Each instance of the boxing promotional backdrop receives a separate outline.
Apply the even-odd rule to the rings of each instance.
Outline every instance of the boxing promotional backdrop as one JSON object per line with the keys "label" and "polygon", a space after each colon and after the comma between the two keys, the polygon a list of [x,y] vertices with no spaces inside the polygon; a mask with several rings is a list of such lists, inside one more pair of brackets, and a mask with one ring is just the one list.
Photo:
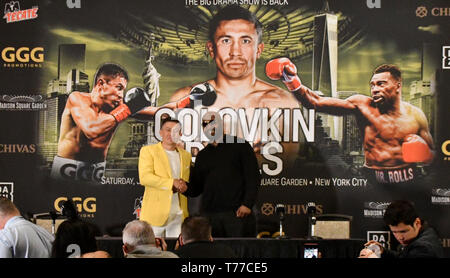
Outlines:
{"label": "boxing promotional backdrop", "polygon": [[[225,132],[243,137],[254,146],[262,176],[255,210],[258,222],[258,232],[276,233],[278,228],[277,204],[285,204],[284,232],[290,237],[305,237],[308,233],[307,202],[315,202],[318,214],[342,214],[352,216],[351,238],[381,239],[386,245],[394,242],[382,220],[383,210],[395,199],[408,199],[414,202],[421,215],[439,231],[447,251],[450,239],[450,212],[450,132],[448,127],[450,96],[450,5],[444,1],[331,0],[327,1],[262,0],[92,1],[1,1],[4,12],[0,28],[3,35],[1,43],[0,142],[0,194],[13,200],[25,216],[59,209],[64,200],[73,199],[82,217],[97,224],[105,234],[119,235],[124,224],[138,217],[144,188],[139,185],[137,166],[140,147],[159,142],[159,124],[163,113],[168,113],[182,121],[184,147],[194,155],[202,148],[201,120],[207,111],[216,111],[223,119]],[[249,92],[253,101],[230,104],[219,102],[184,105],[186,96],[178,96],[179,89],[207,82],[203,89],[210,89],[219,95],[224,92],[213,86],[217,70],[217,54],[207,47],[209,22],[219,9],[230,4],[237,4],[252,12],[261,23],[263,47],[259,49],[253,63],[257,79],[270,88],[271,93]],[[101,145],[102,159],[77,159],[61,156],[61,150],[76,152],[91,141],[73,138],[74,145],[64,146],[67,126],[64,117],[69,97],[75,91],[89,93],[95,88],[94,75],[103,63],[117,63],[126,70],[129,78],[123,93],[136,86],[144,89],[146,107],[162,107],[144,115],[136,114],[121,120],[108,140]],[[365,114],[364,109],[382,109],[375,104],[387,100],[374,93],[374,71],[380,64],[394,64],[401,70],[400,88],[402,103],[423,119],[415,121],[393,116],[394,125],[384,124],[384,118]],[[341,100],[358,98],[371,100],[367,107],[361,104],[342,112],[323,111],[309,101],[307,94]],[[295,66],[300,83],[310,89],[303,95],[289,81],[296,74],[285,70],[271,72],[270,63],[285,62],[277,58],[286,58]],[[400,144],[409,140],[395,138],[406,133],[405,129],[426,139],[416,147],[410,147],[413,159],[407,162],[408,149]],[[433,159],[418,159],[424,148],[434,151]],[[178,108],[162,106],[178,100]],[[75,120],[70,123],[76,127],[80,123]],[[392,157],[401,152],[401,159]]]}

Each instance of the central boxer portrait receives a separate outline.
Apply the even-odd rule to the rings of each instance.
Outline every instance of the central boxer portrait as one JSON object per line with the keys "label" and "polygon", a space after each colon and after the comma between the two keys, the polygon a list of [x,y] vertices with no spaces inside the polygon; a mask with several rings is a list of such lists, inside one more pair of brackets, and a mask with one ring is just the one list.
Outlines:
{"label": "central boxer portrait", "polygon": [[[256,77],[255,64],[265,47],[262,41],[262,26],[251,12],[238,6],[227,6],[218,12],[210,22],[209,40],[205,45],[216,65],[217,73],[215,78],[188,86],[177,90],[170,99],[174,102],[186,97],[197,84],[208,83],[216,90],[217,100],[207,109],[218,112],[221,108],[245,109],[248,118],[252,118],[255,108],[268,108],[271,113],[278,108],[300,108],[300,104],[309,109],[314,109],[318,112],[339,116],[353,114],[362,133],[365,160],[364,167],[379,183],[395,183],[414,179],[416,174],[415,163],[430,163],[433,158],[433,142],[426,117],[420,109],[401,100],[402,90],[402,78],[400,69],[394,65],[384,64],[376,68],[369,83],[371,96],[358,94],[345,99],[320,96],[302,84],[297,74],[297,67],[287,58],[273,59],[266,64],[266,75],[272,80],[281,80],[289,90],[282,89]],[[224,132],[227,132],[227,122],[224,118]],[[295,153],[295,150],[284,150],[285,153]]]}

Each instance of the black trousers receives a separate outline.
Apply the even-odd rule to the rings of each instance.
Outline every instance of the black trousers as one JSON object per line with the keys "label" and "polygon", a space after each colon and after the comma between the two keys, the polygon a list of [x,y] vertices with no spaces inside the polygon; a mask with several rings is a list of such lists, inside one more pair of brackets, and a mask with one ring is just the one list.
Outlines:
{"label": "black trousers", "polygon": [[204,214],[209,220],[212,227],[212,237],[256,237],[256,219],[253,213],[243,218],[238,218],[235,211],[228,211],[224,212],[204,213]]}

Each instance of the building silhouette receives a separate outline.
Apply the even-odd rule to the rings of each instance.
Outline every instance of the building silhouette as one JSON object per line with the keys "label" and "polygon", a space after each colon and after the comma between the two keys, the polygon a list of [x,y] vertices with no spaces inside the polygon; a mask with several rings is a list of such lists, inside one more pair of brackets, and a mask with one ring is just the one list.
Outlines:
{"label": "building silhouette", "polygon": [[47,99],[44,101],[47,105],[47,110],[43,110],[39,112],[39,139],[40,151],[46,166],[50,167],[54,157],[57,153],[62,113],[63,113],[67,99],[70,93],[75,90],[85,92],[90,92],[89,86],[88,77],[83,71],[85,70],[85,44],[64,44],[59,46],[57,77],[49,82],[47,88]]}
{"label": "building silhouette", "polygon": [[[313,61],[312,90],[319,91],[325,96],[330,97],[337,97],[337,70],[338,48],[338,19],[336,15],[329,12],[328,3],[325,1],[324,12],[314,17]],[[339,120],[333,116],[322,114],[324,126],[329,136],[334,139],[338,139],[338,126]]]}

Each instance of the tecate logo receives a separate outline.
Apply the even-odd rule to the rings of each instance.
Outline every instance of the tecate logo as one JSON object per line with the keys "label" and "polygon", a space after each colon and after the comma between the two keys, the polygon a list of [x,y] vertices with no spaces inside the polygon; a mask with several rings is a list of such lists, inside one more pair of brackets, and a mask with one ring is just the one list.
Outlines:
{"label": "tecate logo", "polygon": [[20,3],[17,1],[12,1],[5,4],[4,15],[3,19],[6,19],[6,23],[13,23],[27,20],[31,20],[37,18],[38,7],[37,6],[33,6],[33,7],[29,9],[23,10],[20,9]]}

